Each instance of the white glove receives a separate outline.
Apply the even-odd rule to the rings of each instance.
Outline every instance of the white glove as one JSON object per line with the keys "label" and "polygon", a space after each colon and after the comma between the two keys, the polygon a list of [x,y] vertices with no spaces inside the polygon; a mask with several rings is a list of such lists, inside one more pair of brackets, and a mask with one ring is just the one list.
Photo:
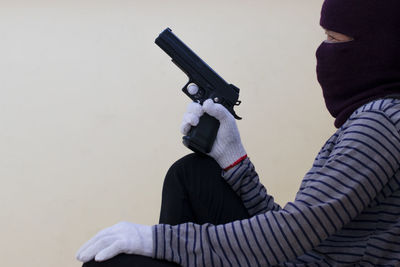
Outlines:
{"label": "white glove", "polygon": [[[187,111],[184,115],[183,121],[181,125],[181,133],[186,136],[192,126],[197,126],[200,118],[205,112],[214,117],[220,121],[220,125],[215,142],[210,152],[208,155],[215,159],[222,169],[226,169],[238,161],[246,156],[246,152],[241,142],[240,136],[235,119],[233,116],[223,105],[215,103],[210,99],[204,101],[203,106],[197,103],[193,102],[189,104]],[[187,86],[189,92],[197,92],[198,88],[194,83]]]}
{"label": "white glove", "polygon": [[153,244],[152,227],[150,226],[140,225],[127,222],[121,222],[99,232],[91,239],[84,244],[78,251],[75,258],[82,262],[87,262],[95,258],[96,261],[104,261],[113,257],[121,253],[134,254],[151,257],[153,253]]}

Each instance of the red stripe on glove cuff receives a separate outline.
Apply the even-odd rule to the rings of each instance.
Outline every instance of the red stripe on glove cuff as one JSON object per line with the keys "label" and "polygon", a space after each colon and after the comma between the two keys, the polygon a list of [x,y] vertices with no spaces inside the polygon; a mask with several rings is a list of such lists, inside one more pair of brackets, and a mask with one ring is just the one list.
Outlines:
{"label": "red stripe on glove cuff", "polygon": [[225,168],[224,171],[227,171],[233,167],[237,165],[245,159],[247,158],[247,154],[243,156],[236,161],[232,164]]}

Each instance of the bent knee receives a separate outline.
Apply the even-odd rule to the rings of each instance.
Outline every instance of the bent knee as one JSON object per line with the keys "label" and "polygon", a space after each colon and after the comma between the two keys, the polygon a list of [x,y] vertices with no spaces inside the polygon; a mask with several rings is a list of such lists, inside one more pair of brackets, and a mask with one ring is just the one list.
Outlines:
{"label": "bent knee", "polygon": [[178,160],[171,166],[172,168],[177,167],[201,168],[206,167],[204,168],[209,168],[214,167],[212,168],[218,167],[219,170],[219,167],[217,163],[214,159],[209,156],[197,153],[192,153],[185,156]]}
{"label": "bent knee", "polygon": [[215,171],[220,173],[221,169],[215,160],[209,156],[196,153],[191,153],[181,158],[171,165],[167,173],[178,174],[187,174],[194,171],[198,172],[207,171]]}
{"label": "bent knee", "polygon": [[192,153],[183,157],[175,162],[169,169],[165,178],[164,183],[170,185],[174,183],[185,183],[200,179],[216,179],[213,177],[220,177],[222,169],[220,167],[214,159],[208,156],[196,153]]}

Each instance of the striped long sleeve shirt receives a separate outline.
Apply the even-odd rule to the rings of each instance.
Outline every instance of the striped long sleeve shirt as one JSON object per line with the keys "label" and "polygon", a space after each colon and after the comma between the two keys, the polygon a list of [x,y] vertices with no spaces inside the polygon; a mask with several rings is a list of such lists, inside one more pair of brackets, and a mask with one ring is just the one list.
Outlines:
{"label": "striped long sleeve shirt", "polygon": [[318,154],[310,170],[304,177],[294,200],[281,208],[260,182],[253,165],[248,158],[221,175],[242,200],[251,215],[250,219],[240,220],[221,225],[187,223],[174,226],[161,224],[153,226],[154,250],[154,257],[175,262],[184,266],[400,266],[400,100],[392,99],[381,99],[371,102],[357,109],[342,127],[328,139]]}

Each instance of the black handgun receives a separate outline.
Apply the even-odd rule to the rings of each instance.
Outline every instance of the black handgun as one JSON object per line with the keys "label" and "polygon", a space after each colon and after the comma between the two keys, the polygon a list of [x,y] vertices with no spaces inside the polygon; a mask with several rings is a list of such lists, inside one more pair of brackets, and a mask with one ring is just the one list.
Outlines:
{"label": "black handgun", "polygon": [[[211,99],[215,102],[224,105],[236,119],[242,119],[234,112],[233,107],[240,104],[239,97],[239,88],[231,84],[229,84],[223,79],[210,67],[188,47],[176,36],[173,34],[171,29],[167,28],[156,38],[155,43],[171,57],[173,62],[188,76],[189,80],[182,90],[188,96],[194,101],[202,104],[206,99]],[[183,144],[195,152],[206,154],[210,152],[214,143],[220,124],[217,119],[205,113],[200,119],[199,123],[196,127],[192,127],[187,135],[183,137]],[[200,89],[193,95],[188,92],[187,88],[190,83],[195,83]]]}

